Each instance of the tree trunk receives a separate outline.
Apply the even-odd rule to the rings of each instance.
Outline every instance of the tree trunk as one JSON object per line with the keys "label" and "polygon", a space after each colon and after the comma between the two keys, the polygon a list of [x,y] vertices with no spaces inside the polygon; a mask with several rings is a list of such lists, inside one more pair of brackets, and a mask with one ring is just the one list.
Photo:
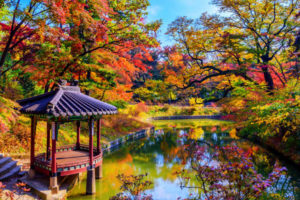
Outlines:
{"label": "tree trunk", "polygon": [[268,67],[263,67],[262,70],[264,74],[264,78],[266,83],[267,83],[268,90],[271,91],[274,89],[274,84],[273,79],[268,69]]}
{"label": "tree trunk", "polygon": [[45,86],[44,93],[47,93],[49,91],[49,87],[50,85],[48,80]]}
{"label": "tree trunk", "polygon": [[271,61],[272,59],[268,56],[270,55],[266,54],[261,57],[261,58],[263,62],[263,66],[261,68],[264,74],[264,78],[267,85],[267,87],[268,91],[272,91],[274,88],[274,84],[273,79],[269,71],[268,65],[270,60]]}

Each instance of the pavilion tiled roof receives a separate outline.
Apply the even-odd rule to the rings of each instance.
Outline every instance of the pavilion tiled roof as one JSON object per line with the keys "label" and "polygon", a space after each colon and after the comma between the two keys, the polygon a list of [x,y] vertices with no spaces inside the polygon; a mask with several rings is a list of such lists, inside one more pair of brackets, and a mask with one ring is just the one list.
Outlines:
{"label": "pavilion tiled roof", "polygon": [[82,93],[81,92],[79,86],[60,86],[57,90],[40,95],[26,99],[20,100],[18,102],[21,106],[20,112],[26,114],[48,115],[58,117],[90,116],[105,115],[113,114],[117,114],[117,108],[114,106],[91,97]]}

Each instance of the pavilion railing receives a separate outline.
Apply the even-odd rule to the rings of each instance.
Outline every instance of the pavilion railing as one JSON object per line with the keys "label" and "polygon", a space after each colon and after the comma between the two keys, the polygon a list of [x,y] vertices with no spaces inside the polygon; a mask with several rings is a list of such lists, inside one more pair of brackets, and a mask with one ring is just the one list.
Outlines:
{"label": "pavilion railing", "polygon": [[[78,150],[76,144],[72,144],[70,145],[65,145],[57,148],[56,151],[57,152],[70,151],[74,150]],[[84,150],[89,151],[89,145],[84,144],[80,144],[80,150]],[[93,147],[94,154],[95,153],[97,152],[97,147]]]}
{"label": "pavilion railing", "polygon": [[[70,168],[75,167],[76,169],[89,166],[89,157],[87,157],[87,158],[83,160],[70,162],[63,164],[57,164],[57,166],[58,172],[64,170],[66,169],[64,168]],[[47,170],[50,171],[51,171],[51,157],[48,161],[46,158],[47,153],[42,153],[35,157],[34,165]],[[89,149],[88,145],[80,144],[80,149],[78,149],[77,150],[76,145],[68,145],[57,148],[56,152],[60,152],[71,151],[79,150],[88,151]],[[97,148],[93,148],[94,155],[93,156],[93,163],[95,164],[101,161],[102,159],[102,150],[98,155],[97,150]],[[71,169],[67,169],[65,170],[69,170]]]}
{"label": "pavilion railing", "polygon": [[[110,142],[109,144],[102,145],[102,147],[100,151],[100,154],[96,153],[98,152],[97,147],[93,148],[94,155],[93,156],[93,163],[95,164],[101,161],[102,159],[103,153],[108,153],[128,142],[131,142],[147,137],[147,135],[154,133],[154,127],[149,127],[151,128],[144,129],[127,135],[123,137]],[[76,169],[78,169],[89,166],[89,158],[87,157],[86,159],[78,161],[70,162],[69,162],[65,164],[57,164],[57,170],[58,172],[71,170]],[[47,170],[51,172],[51,160],[47,160],[46,157],[46,152],[35,157],[34,165]],[[56,152],[74,151],[79,150],[85,151],[89,151],[89,145],[84,144],[80,144],[80,148],[78,149],[75,143],[70,145],[67,145],[56,148]],[[50,153],[51,155],[51,150]]]}

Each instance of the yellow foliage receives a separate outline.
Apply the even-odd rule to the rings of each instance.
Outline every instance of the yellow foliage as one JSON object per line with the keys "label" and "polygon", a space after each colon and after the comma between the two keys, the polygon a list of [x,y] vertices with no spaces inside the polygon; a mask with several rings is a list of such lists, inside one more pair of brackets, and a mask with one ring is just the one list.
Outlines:
{"label": "yellow foliage", "polygon": [[239,137],[237,135],[237,130],[235,128],[233,129],[229,132],[230,137],[234,139],[239,139]]}
{"label": "yellow foliage", "polygon": [[189,99],[189,104],[192,106],[196,105],[200,106],[204,106],[203,105],[204,100],[201,98],[196,98],[198,97],[195,98],[193,97]]}
{"label": "yellow foliage", "polygon": [[192,139],[196,140],[201,139],[204,137],[204,131],[202,127],[196,127],[194,130],[193,128],[189,134],[189,138]]}

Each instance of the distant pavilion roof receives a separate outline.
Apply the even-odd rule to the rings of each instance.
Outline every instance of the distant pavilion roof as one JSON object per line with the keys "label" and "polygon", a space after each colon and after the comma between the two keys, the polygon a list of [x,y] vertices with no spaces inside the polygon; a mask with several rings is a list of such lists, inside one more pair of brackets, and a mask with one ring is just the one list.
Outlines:
{"label": "distant pavilion roof", "polygon": [[64,85],[59,87],[57,90],[40,95],[33,97],[17,101],[22,107],[19,112],[26,114],[43,115],[67,118],[70,117],[96,116],[114,114],[118,112],[116,107],[114,106],[96,99],[82,93],[81,92],[79,86],[66,86]]}

